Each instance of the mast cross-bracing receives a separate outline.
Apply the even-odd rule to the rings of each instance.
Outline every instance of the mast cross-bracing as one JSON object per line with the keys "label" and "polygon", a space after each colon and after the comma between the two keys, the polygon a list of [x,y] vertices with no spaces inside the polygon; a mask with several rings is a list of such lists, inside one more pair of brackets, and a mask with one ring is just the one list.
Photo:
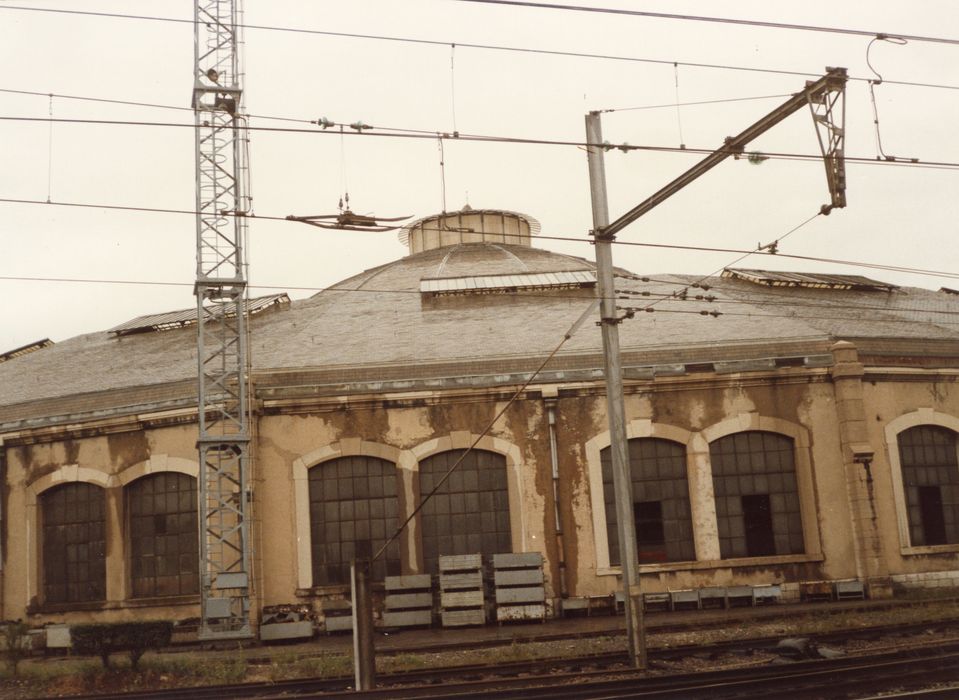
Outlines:
{"label": "mast cross-bracing", "polygon": [[199,510],[200,534],[201,640],[252,637],[250,621],[250,566],[248,512],[248,477],[249,426],[247,386],[246,305],[247,289],[243,251],[249,207],[246,122],[243,114],[238,30],[239,0],[195,0],[195,61],[192,105],[195,116],[197,270],[195,288],[197,307]]}

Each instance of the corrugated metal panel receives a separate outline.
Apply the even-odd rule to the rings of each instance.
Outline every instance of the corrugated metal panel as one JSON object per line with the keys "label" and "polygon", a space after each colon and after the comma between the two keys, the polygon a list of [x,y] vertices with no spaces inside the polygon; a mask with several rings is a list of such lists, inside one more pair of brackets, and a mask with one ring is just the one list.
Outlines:
{"label": "corrugated metal panel", "polygon": [[509,290],[563,288],[593,286],[596,282],[594,272],[587,270],[536,273],[448,278],[423,278],[420,283],[420,292],[426,294],[450,294],[488,290],[504,291]]}
{"label": "corrugated metal panel", "polygon": [[726,268],[721,275],[725,278],[735,278],[769,286],[782,286],[850,290],[868,290],[893,291],[897,286],[857,275],[836,275],[817,273],[805,273],[779,272],[751,269],[742,269]]}
{"label": "corrugated metal panel", "polygon": [[[112,328],[107,331],[119,335],[124,335],[133,333],[173,329],[189,325],[195,324],[197,319],[196,308],[141,316]],[[249,314],[255,314],[273,305],[288,304],[290,300],[285,293],[281,293],[251,299],[246,303]],[[229,316],[235,315],[235,310],[228,313]]]}

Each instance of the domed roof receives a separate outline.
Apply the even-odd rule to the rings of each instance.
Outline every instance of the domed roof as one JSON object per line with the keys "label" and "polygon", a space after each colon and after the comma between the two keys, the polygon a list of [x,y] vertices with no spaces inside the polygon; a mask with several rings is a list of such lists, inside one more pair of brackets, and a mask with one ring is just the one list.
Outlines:
{"label": "domed roof", "polygon": [[253,361],[257,370],[375,364],[481,361],[489,358],[550,352],[542,337],[559,338],[594,296],[593,285],[544,281],[520,292],[494,294],[489,282],[454,296],[439,298],[423,292],[423,280],[504,277],[526,279],[547,273],[563,273],[593,270],[590,261],[538,249],[503,244],[471,243],[424,251],[361,273],[290,307],[290,311],[270,315],[258,322],[253,339]]}
{"label": "domed roof", "polygon": [[355,286],[370,286],[394,289],[400,284],[404,288],[419,290],[421,280],[490,275],[504,275],[583,270],[594,270],[595,264],[584,259],[535,248],[499,243],[462,243],[413,254],[401,259],[364,272],[335,285],[331,289]]}
{"label": "domed roof", "polygon": [[[362,381],[366,392],[436,387],[435,378],[502,377],[502,382],[538,367],[596,298],[592,261],[526,246],[492,242],[463,242],[417,253],[355,275],[307,299],[270,306],[250,318],[250,355],[259,392],[275,387],[327,387],[323,393],[351,394]],[[942,308],[959,314],[955,297],[912,288],[878,292],[780,288],[758,285],[746,279],[710,279],[715,302],[699,301],[690,286],[702,280],[693,276],[661,275],[647,281],[618,270],[619,305],[658,312],[640,314],[619,326],[625,366],[774,356],[778,353],[824,352],[835,337],[921,339],[922,343],[956,344],[959,333],[941,321]],[[28,426],[45,420],[196,405],[196,329],[186,326],[125,335],[109,331],[85,334],[0,363],[0,427]],[[578,372],[586,379],[602,378],[601,338],[597,325],[588,321],[565,344],[549,366],[560,382]]]}

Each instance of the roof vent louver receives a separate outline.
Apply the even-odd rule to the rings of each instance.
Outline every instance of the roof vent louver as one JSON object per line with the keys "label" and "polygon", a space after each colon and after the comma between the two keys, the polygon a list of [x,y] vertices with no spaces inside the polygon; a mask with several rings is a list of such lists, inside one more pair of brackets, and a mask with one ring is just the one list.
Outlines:
{"label": "roof vent louver", "polygon": [[49,339],[44,339],[1,353],[0,354],[0,363],[52,346],[54,343]]}
{"label": "roof vent louver", "polygon": [[[110,333],[119,336],[148,332],[170,330],[187,326],[195,325],[197,321],[197,312],[195,308],[142,316],[109,329]],[[289,304],[290,300],[287,294],[281,293],[247,300],[247,310],[250,315],[259,313],[269,308]],[[228,317],[235,316],[235,308],[227,313]]]}
{"label": "roof vent louver", "polygon": [[588,270],[566,271],[442,278],[423,278],[420,283],[420,290],[423,295],[438,296],[476,294],[506,294],[521,291],[586,288],[596,286],[595,272]]}
{"label": "roof vent louver", "polygon": [[777,272],[753,269],[741,269],[727,268],[723,270],[722,277],[729,279],[738,279],[769,287],[793,287],[817,289],[868,291],[883,291],[890,292],[896,290],[898,286],[855,275],[835,275],[816,273]]}

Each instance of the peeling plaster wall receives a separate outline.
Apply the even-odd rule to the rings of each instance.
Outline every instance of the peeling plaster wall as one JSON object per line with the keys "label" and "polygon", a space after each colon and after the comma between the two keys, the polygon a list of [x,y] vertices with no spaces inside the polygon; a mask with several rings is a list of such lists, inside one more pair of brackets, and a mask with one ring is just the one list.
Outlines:
{"label": "peeling plaster wall", "polygon": [[[877,372],[865,376],[863,383],[869,441],[875,449],[875,458],[871,466],[876,515],[882,531],[883,556],[889,573],[894,576],[959,569],[959,545],[944,545],[929,547],[909,547],[905,508],[902,499],[898,448],[894,438],[895,433],[913,425],[932,423],[959,431],[959,376],[930,373],[928,377],[885,375]],[[898,494],[896,480],[900,481]]]}
{"label": "peeling plaster wall", "polygon": [[[180,619],[199,615],[198,597],[179,599],[175,605],[129,600],[128,595],[123,487],[140,476],[158,471],[172,470],[196,474],[195,429],[187,425],[141,431],[117,432],[102,436],[55,440],[42,443],[6,445],[6,501],[3,505],[5,516],[13,527],[8,525],[5,546],[3,608],[12,617],[28,617],[31,624],[59,621],[73,622],[141,619],[146,616],[158,619]],[[76,481],[89,482],[104,488],[106,500],[106,601],[75,606],[76,610],[64,612],[38,607],[40,571],[37,529],[40,524],[38,498],[43,492],[57,485]]]}
{"label": "peeling plaster wall", "polygon": [[[687,451],[700,455],[691,462],[691,499],[695,529],[715,532],[712,484],[708,474],[708,431],[739,415],[734,429],[775,429],[778,423],[795,426],[807,436],[808,480],[800,482],[808,557],[777,557],[769,562],[729,565],[718,559],[718,550],[704,549],[697,562],[642,567],[642,579],[645,590],[781,581],[816,580],[829,577],[849,577],[856,572],[849,566],[853,545],[848,535],[848,520],[832,386],[827,381],[765,381],[746,375],[725,377],[714,386],[688,380],[658,382],[653,388],[626,385],[626,424],[678,441],[682,432],[691,435]],[[597,534],[595,507],[603,494],[591,494],[591,488],[602,486],[596,474],[591,482],[583,445],[605,432],[605,440],[598,448],[609,445],[605,396],[578,396],[559,400],[557,412],[563,491],[561,502],[565,518],[573,518],[574,534],[569,539],[567,567],[569,591],[577,595],[603,595],[619,588],[618,567],[604,568],[597,545],[606,546]],[[698,473],[703,471],[704,481],[696,482]],[[697,493],[700,482],[704,492]]]}
{"label": "peeling plaster wall", "polygon": [[[417,472],[418,460],[440,451],[466,448],[506,405],[505,401],[492,402],[472,395],[459,400],[437,401],[390,399],[374,406],[340,407],[294,415],[266,415],[259,420],[258,479],[269,488],[261,488],[255,500],[258,513],[284,513],[283,517],[258,517],[260,570],[270,574],[258,576],[265,605],[284,603],[309,595],[311,578],[308,548],[302,543],[309,530],[306,473],[317,463],[346,454],[368,454],[397,463],[401,518],[420,502]],[[529,399],[516,402],[495,421],[487,439],[476,447],[506,454],[514,548],[518,551],[543,551],[549,562],[556,562],[555,528],[552,519],[552,483],[547,426],[542,401]],[[417,519],[400,539],[405,573],[415,571],[422,561],[418,543]],[[294,482],[298,479],[304,482],[298,496]]]}
{"label": "peeling plaster wall", "polygon": [[[834,387],[826,371],[791,369],[776,373],[729,375],[706,374],[627,383],[626,418],[633,435],[660,435],[686,442],[697,509],[693,518],[704,535],[696,543],[700,561],[643,568],[642,586],[649,591],[716,585],[832,579],[856,577],[856,552]],[[369,454],[397,463],[400,513],[410,512],[419,501],[418,461],[438,451],[467,448],[503,407],[510,393],[479,389],[455,394],[440,392],[390,396],[290,399],[278,407],[266,406],[257,420],[253,464],[252,540],[256,606],[296,602],[312,598],[309,552],[301,538],[309,529],[305,482],[309,467],[345,454]],[[37,590],[36,497],[42,490],[67,479],[101,483],[109,492],[108,602],[99,610],[33,614],[30,622],[157,617],[182,618],[198,615],[196,602],[148,606],[128,600],[123,545],[123,485],[144,474],[165,469],[196,470],[195,425],[186,424],[88,437],[54,436],[30,445],[24,437],[5,443],[3,610],[8,617],[23,616]],[[711,481],[708,470],[708,442],[722,429],[773,429],[794,430],[809,465],[807,481],[801,483],[807,555],[728,563],[717,559]],[[883,564],[891,575],[904,576],[959,568],[959,545],[903,553],[888,430],[890,422],[945,415],[959,424],[959,391],[955,376],[925,370],[890,372],[869,369],[862,383],[869,441],[875,449],[870,486],[881,535]],[[597,384],[559,385],[555,403],[558,471],[558,507],[564,531],[566,584],[570,595],[605,595],[620,586],[616,570],[600,566],[603,532],[596,531],[596,483],[590,462],[608,439],[605,397]],[[550,598],[559,595],[560,558],[555,530],[551,462],[545,401],[533,390],[501,415],[480,447],[507,455],[514,550],[544,552]],[[415,571],[422,563],[416,519],[400,542],[405,570]]]}

